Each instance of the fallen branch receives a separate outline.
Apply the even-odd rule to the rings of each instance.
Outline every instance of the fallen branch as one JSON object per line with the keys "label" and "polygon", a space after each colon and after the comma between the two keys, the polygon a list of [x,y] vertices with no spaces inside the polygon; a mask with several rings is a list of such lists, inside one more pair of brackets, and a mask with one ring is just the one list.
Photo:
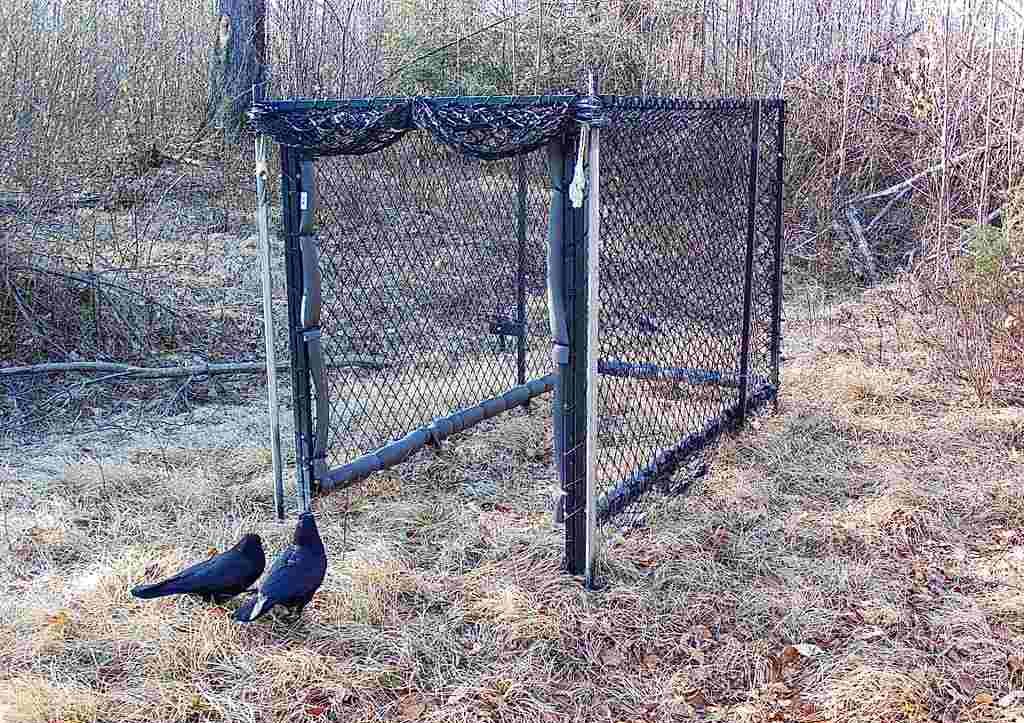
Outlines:
{"label": "fallen branch", "polygon": [[[187,366],[161,367],[141,367],[124,364],[103,362],[70,362],[68,363],[48,363],[17,367],[0,368],[0,378],[58,373],[97,373],[112,374],[121,379],[128,377],[135,379],[154,379],[241,374],[265,373],[267,364],[260,362],[217,363]],[[342,358],[326,365],[329,368],[342,368],[355,367],[373,369],[382,369],[389,366],[381,357],[359,356]],[[277,371],[290,371],[290,363],[276,364]]]}
{"label": "fallen branch", "polygon": [[977,147],[945,161],[941,161],[886,189],[849,200],[846,205],[859,204],[868,201],[891,196],[898,193],[903,193],[913,188],[914,184],[921,179],[943,169],[947,166],[956,166],[961,162],[978,155],[986,151],[1004,146],[1007,142],[1000,142],[993,145]]}
{"label": "fallen branch", "polygon": [[864,231],[865,234],[869,233],[888,213],[895,205],[899,201],[909,193],[911,189],[907,188],[893,196],[876,216],[872,220]]}
{"label": "fallen branch", "polygon": [[863,263],[863,271],[872,285],[877,285],[879,277],[873,252],[867,242],[863,228],[858,217],[857,210],[851,206],[847,206],[845,214],[848,220],[857,251]]}
{"label": "fallen branch", "polygon": [[[845,215],[850,227],[849,234],[858,253],[862,260],[865,274],[873,284],[878,282],[877,269],[872,252],[866,238],[866,233],[857,216],[857,205],[880,199],[889,199],[886,205],[868,226],[867,231],[871,230],[881,218],[892,209],[896,202],[914,189],[914,184],[923,178],[949,167],[955,166],[986,151],[1005,145],[1006,141],[974,148],[945,161],[941,161],[888,188],[849,200],[845,204]],[[833,222],[833,229],[843,232],[838,223]],[[992,219],[998,217],[999,213],[993,213]]]}

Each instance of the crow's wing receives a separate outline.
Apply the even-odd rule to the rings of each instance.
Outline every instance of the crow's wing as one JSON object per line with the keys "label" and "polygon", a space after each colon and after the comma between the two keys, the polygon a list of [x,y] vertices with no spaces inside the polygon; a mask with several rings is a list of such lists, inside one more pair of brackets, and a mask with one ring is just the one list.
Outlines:
{"label": "crow's wing", "polygon": [[291,599],[294,590],[302,587],[310,557],[310,551],[305,548],[292,545],[288,548],[275,561],[270,573],[261,587],[261,594],[277,603],[284,602]]}
{"label": "crow's wing", "polygon": [[326,569],[326,557],[320,551],[301,546],[289,545],[275,560],[257,595],[247,600],[234,616],[237,620],[253,621],[265,614],[276,604],[291,605],[307,600],[316,590],[322,582]]}
{"label": "crow's wing", "polygon": [[249,558],[240,550],[232,549],[218,555],[190,566],[173,576],[152,585],[139,585],[131,591],[134,596],[143,598],[177,594],[211,595],[243,591],[259,577],[258,561]]}
{"label": "crow's wing", "polygon": [[246,600],[234,614],[236,620],[252,622],[267,613],[272,607],[280,602],[279,594],[291,570],[295,568],[301,548],[295,545],[288,545],[275,559],[257,593]]}

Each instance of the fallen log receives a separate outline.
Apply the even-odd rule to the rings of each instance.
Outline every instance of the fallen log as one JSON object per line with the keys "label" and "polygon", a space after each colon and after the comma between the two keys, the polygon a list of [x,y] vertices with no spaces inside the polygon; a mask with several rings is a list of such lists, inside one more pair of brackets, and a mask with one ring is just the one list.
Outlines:
{"label": "fallen log", "polygon": [[[108,362],[69,362],[67,363],[48,363],[16,367],[0,368],[0,378],[58,373],[98,373],[114,375],[118,378],[147,379],[182,378],[182,377],[266,373],[266,364],[261,362],[212,363],[187,366],[144,367]],[[353,367],[371,369],[382,369],[389,366],[381,357],[361,356],[350,356],[336,360],[326,366],[330,368],[346,368]],[[277,371],[288,371],[291,367],[287,362],[275,365]]]}

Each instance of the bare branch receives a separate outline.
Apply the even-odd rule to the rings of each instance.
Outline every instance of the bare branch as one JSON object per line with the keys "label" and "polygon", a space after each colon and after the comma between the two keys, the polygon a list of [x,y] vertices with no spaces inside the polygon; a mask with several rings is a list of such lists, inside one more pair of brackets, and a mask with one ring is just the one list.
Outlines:
{"label": "bare branch", "polygon": [[[261,362],[216,363],[177,367],[139,367],[125,364],[102,362],[71,362],[42,364],[18,367],[0,368],[0,378],[58,373],[96,373],[111,374],[120,379],[127,377],[135,379],[154,379],[241,374],[254,374],[265,373],[266,365]],[[333,368],[357,367],[372,369],[381,369],[390,366],[383,358],[367,356],[350,356],[339,359],[326,366]],[[286,362],[276,365],[277,371],[288,371],[291,367]]]}

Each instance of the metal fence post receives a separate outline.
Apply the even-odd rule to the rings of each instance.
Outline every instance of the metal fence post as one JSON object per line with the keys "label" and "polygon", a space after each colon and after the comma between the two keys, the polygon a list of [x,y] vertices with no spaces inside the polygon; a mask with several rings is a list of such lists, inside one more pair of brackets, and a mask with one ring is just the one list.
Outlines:
{"label": "metal fence post", "polygon": [[312,455],[312,430],[310,388],[305,342],[303,337],[302,318],[303,272],[300,238],[301,216],[299,197],[301,190],[301,158],[298,151],[281,146],[282,214],[286,246],[286,274],[291,362],[292,389],[296,462],[296,485],[300,510],[305,504],[305,491],[312,480],[307,480],[309,463]]}
{"label": "metal fence post", "polygon": [[[775,228],[773,248],[774,274],[772,293],[772,339],[771,350],[772,372],[772,383],[778,389],[780,385],[782,299],[783,293],[783,266],[784,260],[782,226],[784,180],[785,100],[779,100],[777,131],[777,153],[775,173]],[[775,396],[775,406],[778,410],[778,395]]]}
{"label": "metal fence post", "polygon": [[[528,325],[526,315],[525,286],[526,270],[526,218],[527,188],[524,156],[518,155],[517,160],[517,236],[518,243],[517,256],[516,291],[517,320],[519,325],[519,333],[517,339],[517,384],[522,386],[526,381],[526,342]],[[525,406],[530,406],[528,401]]]}
{"label": "metal fence post", "polygon": [[[578,575],[586,572],[586,464],[587,427],[586,410],[587,386],[587,322],[586,309],[587,287],[586,208],[576,208],[569,204],[565,210],[563,238],[566,285],[566,303],[570,332],[569,382],[567,386],[567,399],[563,400],[567,413],[565,457],[566,472],[565,503],[565,532],[568,572]],[[565,136],[564,161],[562,182],[563,192],[567,194],[575,172],[579,132]]]}
{"label": "metal fence post", "polygon": [[[589,125],[588,166],[585,208],[586,212],[586,283],[587,287],[586,306],[586,346],[585,365],[586,388],[584,421],[586,426],[585,487],[586,502],[585,509],[585,583],[587,588],[594,588],[596,575],[597,539],[597,455],[599,388],[598,380],[600,293],[600,132],[597,125]],[[596,74],[591,71],[589,92],[592,97],[598,97],[599,88]]]}
{"label": "metal fence post", "polygon": [[257,215],[257,221],[261,262],[261,274],[268,395],[268,407],[271,432],[271,450],[274,485],[275,514],[279,521],[285,520],[282,461],[281,463],[280,412],[277,396],[277,381],[274,326],[272,300],[273,287],[271,270],[272,260],[269,238],[269,214],[267,192],[267,135],[260,134],[255,138]]}
{"label": "metal fence post", "polygon": [[[554,520],[556,524],[564,523],[566,511],[566,489],[568,477],[566,446],[566,429],[569,423],[566,395],[571,394],[569,370],[570,350],[569,319],[565,289],[565,273],[563,232],[564,228],[563,218],[566,198],[566,188],[564,182],[564,144],[562,138],[553,138],[547,145],[547,166],[551,188],[549,202],[547,257],[547,291],[552,360],[558,369],[552,404],[553,444],[554,460],[558,472],[559,488],[554,503]],[[570,556],[568,543],[566,553],[566,565]]]}
{"label": "metal fence post", "polygon": [[749,366],[752,306],[753,266],[758,183],[758,169],[760,134],[760,117],[761,101],[754,101],[751,116],[751,138],[748,193],[747,200],[747,224],[744,281],[743,321],[740,356],[740,378],[738,422],[739,428],[745,424],[747,411],[749,379]]}

